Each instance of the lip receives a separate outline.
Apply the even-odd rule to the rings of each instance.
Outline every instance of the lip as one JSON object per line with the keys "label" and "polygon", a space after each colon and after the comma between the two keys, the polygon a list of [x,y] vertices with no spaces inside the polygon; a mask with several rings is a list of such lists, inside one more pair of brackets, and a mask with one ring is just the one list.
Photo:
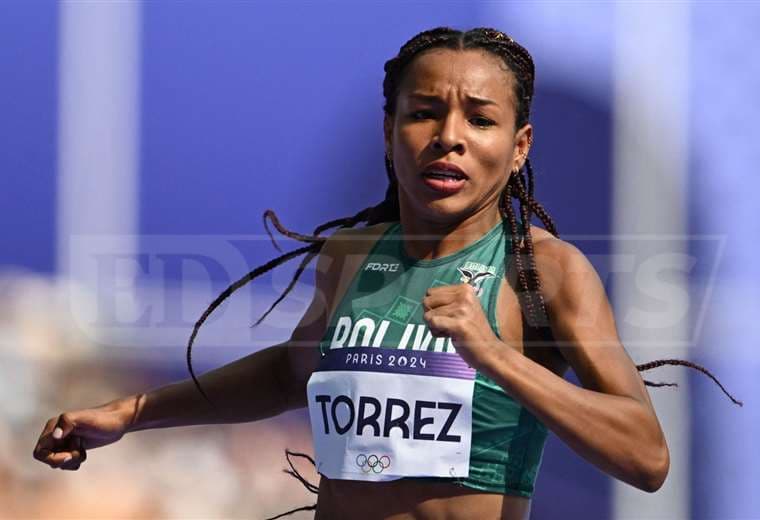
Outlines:
{"label": "lip", "polygon": [[467,183],[467,179],[454,180],[450,179],[444,180],[422,175],[422,182],[431,190],[440,195],[447,196],[454,195],[463,189]]}
{"label": "lip", "polygon": [[465,177],[465,179],[469,179],[469,177],[464,170],[455,164],[450,162],[442,161],[434,161],[426,166],[421,173],[422,174],[431,171],[441,171],[439,170],[454,172],[459,174]]}

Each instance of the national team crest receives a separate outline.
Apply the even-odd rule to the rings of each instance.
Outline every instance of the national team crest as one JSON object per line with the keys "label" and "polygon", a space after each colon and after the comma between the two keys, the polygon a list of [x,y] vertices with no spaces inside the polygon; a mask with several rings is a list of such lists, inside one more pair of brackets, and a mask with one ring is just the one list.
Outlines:
{"label": "national team crest", "polygon": [[475,293],[479,298],[483,290],[482,283],[486,280],[496,276],[494,267],[474,262],[467,262],[462,266],[457,268],[461,276],[460,281],[473,286],[476,290]]}

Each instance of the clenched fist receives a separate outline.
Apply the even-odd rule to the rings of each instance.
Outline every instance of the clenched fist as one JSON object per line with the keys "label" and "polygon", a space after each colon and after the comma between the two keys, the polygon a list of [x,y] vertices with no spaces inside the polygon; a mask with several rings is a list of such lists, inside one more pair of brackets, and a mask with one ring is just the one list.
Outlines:
{"label": "clenched fist", "polygon": [[87,457],[87,450],[107,445],[116,442],[126,433],[133,415],[130,411],[126,401],[119,400],[94,408],[66,412],[47,421],[33,451],[34,458],[52,467],[67,470],[77,470]]}
{"label": "clenched fist", "polygon": [[461,357],[472,367],[476,369],[480,367],[485,357],[492,353],[500,341],[493,331],[484,312],[480,299],[476,295],[474,286],[464,283],[453,285],[430,287],[422,301],[424,312],[423,317],[432,333],[436,337],[450,337],[454,346]]}

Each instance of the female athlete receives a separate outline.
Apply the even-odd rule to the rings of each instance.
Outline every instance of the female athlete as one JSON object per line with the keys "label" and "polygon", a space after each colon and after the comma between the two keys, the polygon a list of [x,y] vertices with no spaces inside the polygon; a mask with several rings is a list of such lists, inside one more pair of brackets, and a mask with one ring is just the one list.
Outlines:
{"label": "female athlete", "polygon": [[[286,230],[270,210],[264,215],[286,236],[309,243],[249,273],[222,293],[196,322],[187,350],[191,379],[86,409],[63,413],[46,422],[33,456],[54,468],[77,470],[91,449],[112,443],[131,431],[189,425],[255,421],[301,407],[309,407],[320,484],[303,483],[318,494],[315,516],[320,519],[527,518],[547,431],[551,430],[581,456],[614,477],[651,493],[662,487],[668,473],[670,452],[644,384],[638,372],[666,364],[680,364],[707,371],[686,361],[662,360],[636,366],[621,345],[608,299],[595,269],[576,247],[559,239],[554,223],[534,197],[533,172],[528,158],[534,133],[529,119],[535,66],[529,53],[505,33],[485,27],[461,32],[443,26],[415,35],[385,67],[384,137],[389,184],[384,201],[351,217],[328,222],[307,236]],[[260,351],[196,378],[189,352],[199,328],[215,308],[236,289],[284,261],[306,254],[282,300],[311,259],[318,256],[314,299],[288,341]],[[582,387],[563,379],[567,368],[574,370]],[[544,229],[530,224],[532,214],[542,221]],[[330,237],[320,236],[325,230],[338,227]]]}

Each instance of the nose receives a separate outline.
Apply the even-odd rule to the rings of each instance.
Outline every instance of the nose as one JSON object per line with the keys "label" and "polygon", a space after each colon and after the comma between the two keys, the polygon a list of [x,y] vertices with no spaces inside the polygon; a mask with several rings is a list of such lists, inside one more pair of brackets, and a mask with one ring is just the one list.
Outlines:
{"label": "nose", "polygon": [[453,150],[461,154],[465,151],[465,146],[463,136],[464,131],[462,126],[463,122],[461,118],[452,110],[443,120],[442,123],[433,139],[433,149],[447,153],[451,150]]}

